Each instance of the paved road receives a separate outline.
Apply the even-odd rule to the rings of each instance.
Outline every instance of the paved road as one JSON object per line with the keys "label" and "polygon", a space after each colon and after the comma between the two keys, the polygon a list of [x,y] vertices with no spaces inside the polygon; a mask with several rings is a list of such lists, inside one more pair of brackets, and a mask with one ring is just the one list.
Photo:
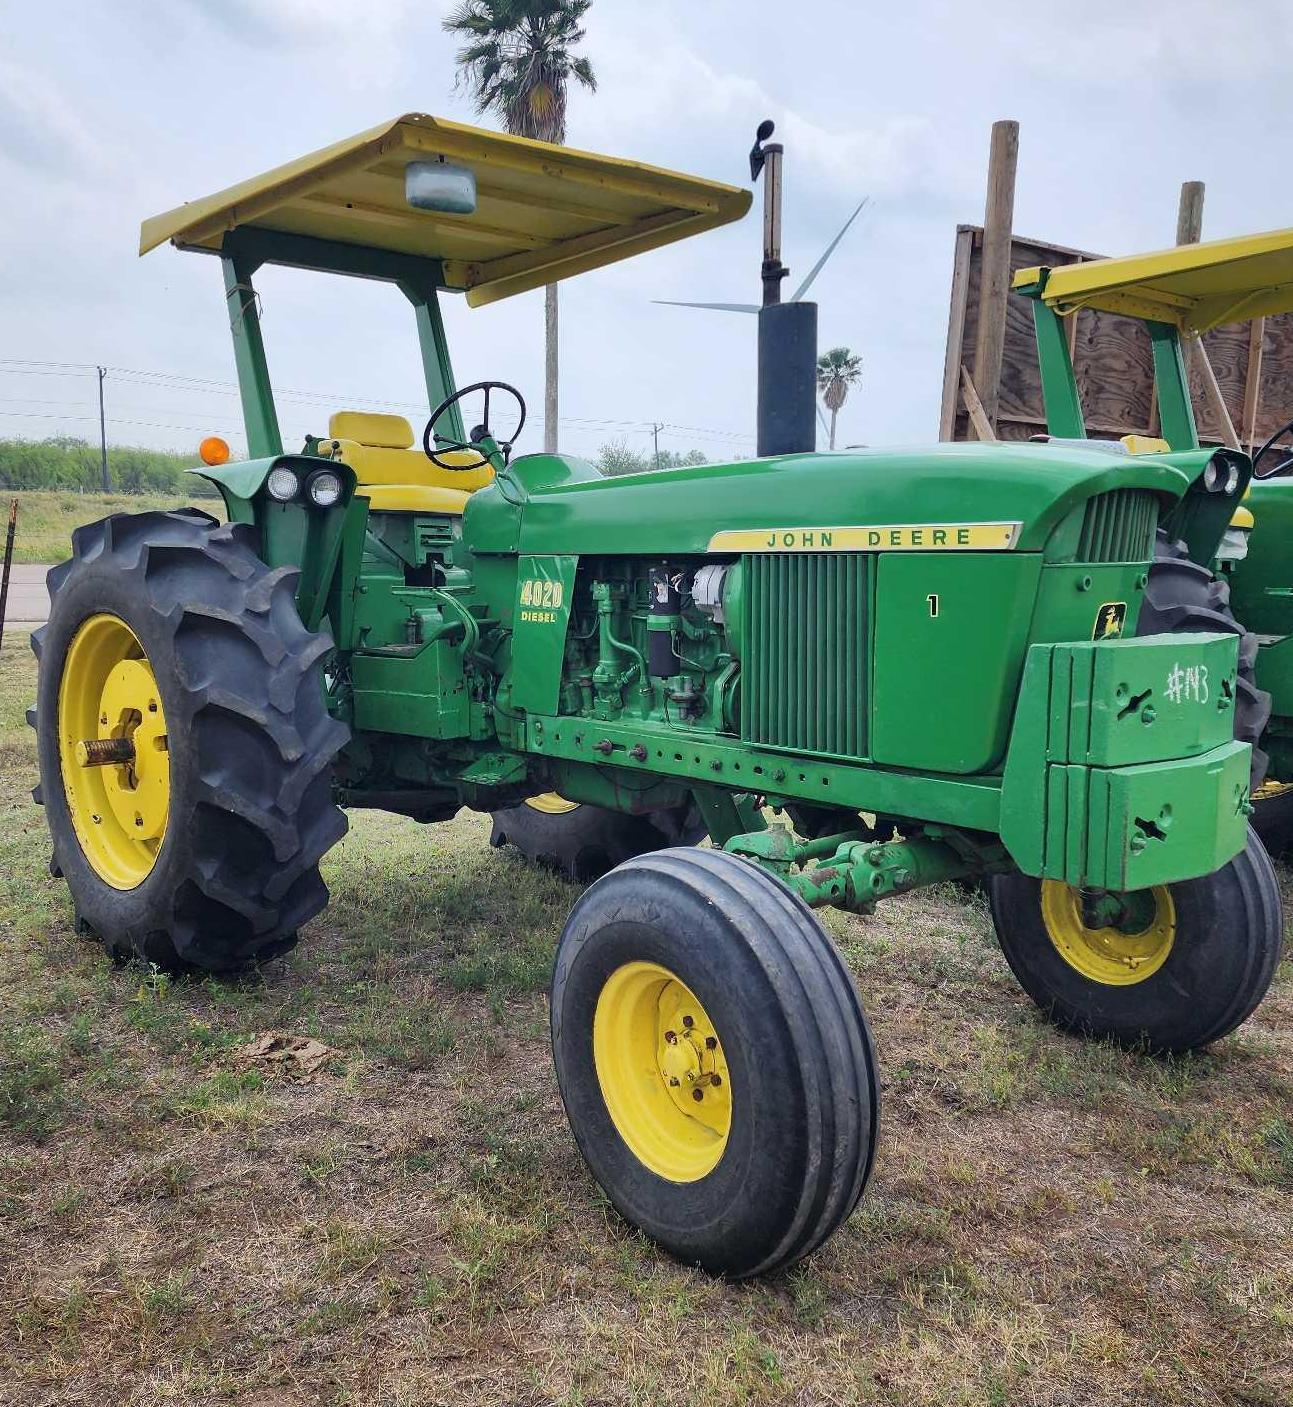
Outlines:
{"label": "paved road", "polygon": [[32,565],[16,564],[12,567],[5,613],[6,623],[40,624],[47,619],[49,601],[45,583],[46,574],[50,568],[46,565]]}

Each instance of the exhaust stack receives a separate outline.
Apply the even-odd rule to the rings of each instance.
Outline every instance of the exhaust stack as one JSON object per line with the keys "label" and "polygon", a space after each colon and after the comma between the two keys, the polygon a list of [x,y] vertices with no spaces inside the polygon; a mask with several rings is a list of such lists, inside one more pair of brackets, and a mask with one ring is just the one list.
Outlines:
{"label": "exhaust stack", "polygon": [[764,205],[762,277],[763,299],[759,310],[757,392],[757,454],[767,456],[814,451],[816,444],[816,378],[817,304],[810,302],[781,303],[781,282],[789,272],[781,260],[782,168],[784,150],[781,144],[768,142],[775,128],[770,119],[760,123],[750,155],[751,179],[764,175]]}

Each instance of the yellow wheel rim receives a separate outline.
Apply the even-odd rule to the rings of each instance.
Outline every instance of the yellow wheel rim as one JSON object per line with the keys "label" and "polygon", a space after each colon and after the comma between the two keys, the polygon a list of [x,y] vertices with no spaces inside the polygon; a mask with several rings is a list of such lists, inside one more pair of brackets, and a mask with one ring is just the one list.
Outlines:
{"label": "yellow wheel rim", "polygon": [[705,1010],[688,987],[666,968],[654,963],[635,961],[618,968],[608,979],[599,996],[594,1017],[593,1046],[596,1071],[604,1101],[616,1129],[636,1158],[658,1176],[679,1184],[697,1181],[712,1171],[724,1154],[731,1128],[731,1090],[727,1066],[719,1036]]}
{"label": "yellow wheel rim", "polygon": [[1135,920],[1117,927],[1086,928],[1078,889],[1057,881],[1041,881],[1041,909],[1045,927],[1054,946],[1067,963],[1086,978],[1103,985],[1126,986],[1144,982],[1163,966],[1171,951],[1176,935],[1176,917],[1174,903],[1167,885],[1140,892],[1141,911]]}
{"label": "yellow wheel rim", "polygon": [[524,804],[535,810],[548,815],[560,815],[569,813],[579,808],[579,803],[568,801],[555,792],[538,795],[527,799]]}
{"label": "yellow wheel rim", "polygon": [[138,886],[151,872],[164,839],[169,809],[170,779],[167,727],[161,698],[149,660],[134,632],[117,616],[105,613],[90,617],[77,629],[64,658],[58,701],[58,734],[61,772],[70,817],[83,853],[95,872],[115,889],[127,890]]}

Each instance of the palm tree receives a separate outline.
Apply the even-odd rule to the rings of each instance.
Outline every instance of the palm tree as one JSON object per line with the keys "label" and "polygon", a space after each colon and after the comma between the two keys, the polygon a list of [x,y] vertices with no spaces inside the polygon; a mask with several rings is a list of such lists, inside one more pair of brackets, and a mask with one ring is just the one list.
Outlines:
{"label": "palm tree", "polygon": [[818,357],[816,369],[817,385],[826,406],[831,413],[829,436],[829,447],[833,450],[835,446],[837,416],[845,402],[850,388],[860,383],[862,368],[861,355],[855,355],[845,346],[832,349]]}
{"label": "palm tree", "polygon": [[[464,0],[443,21],[445,30],[465,40],[455,57],[459,68],[458,82],[469,90],[478,113],[498,115],[511,134],[562,144],[566,135],[567,90],[571,77],[592,92],[597,82],[589,60],[572,52],[586,35],[581,23],[593,0]],[[555,284],[545,289],[545,452],[556,451],[558,420],[558,304]]]}

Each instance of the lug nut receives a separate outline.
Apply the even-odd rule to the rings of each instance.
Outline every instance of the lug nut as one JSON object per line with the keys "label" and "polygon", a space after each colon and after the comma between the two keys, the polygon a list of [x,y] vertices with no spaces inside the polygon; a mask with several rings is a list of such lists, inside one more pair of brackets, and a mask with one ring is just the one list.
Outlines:
{"label": "lug nut", "polygon": [[713,1050],[717,1048],[717,1039],[713,1036],[708,1036],[705,1040],[706,1049]]}
{"label": "lug nut", "polygon": [[670,1077],[669,1082],[670,1087],[679,1087],[680,1083],[679,1079],[676,1077]]}
{"label": "lug nut", "polygon": [[647,749],[641,744],[636,744],[630,750],[630,757],[639,762],[645,761],[647,757]]}
{"label": "lug nut", "polygon": [[721,1076],[715,1073],[711,1077],[710,1082],[713,1087],[717,1088],[721,1086],[722,1082]]}
{"label": "lug nut", "polygon": [[667,1044],[674,1044],[677,1040],[677,1034],[672,1030],[666,1030],[664,1037]]}
{"label": "lug nut", "polygon": [[694,1025],[693,1018],[689,1015],[684,1015],[682,1018],[682,1023],[684,1027],[689,1029]]}
{"label": "lug nut", "polygon": [[698,1088],[693,1090],[693,1099],[698,1102],[702,1101],[704,1096],[702,1090]]}

